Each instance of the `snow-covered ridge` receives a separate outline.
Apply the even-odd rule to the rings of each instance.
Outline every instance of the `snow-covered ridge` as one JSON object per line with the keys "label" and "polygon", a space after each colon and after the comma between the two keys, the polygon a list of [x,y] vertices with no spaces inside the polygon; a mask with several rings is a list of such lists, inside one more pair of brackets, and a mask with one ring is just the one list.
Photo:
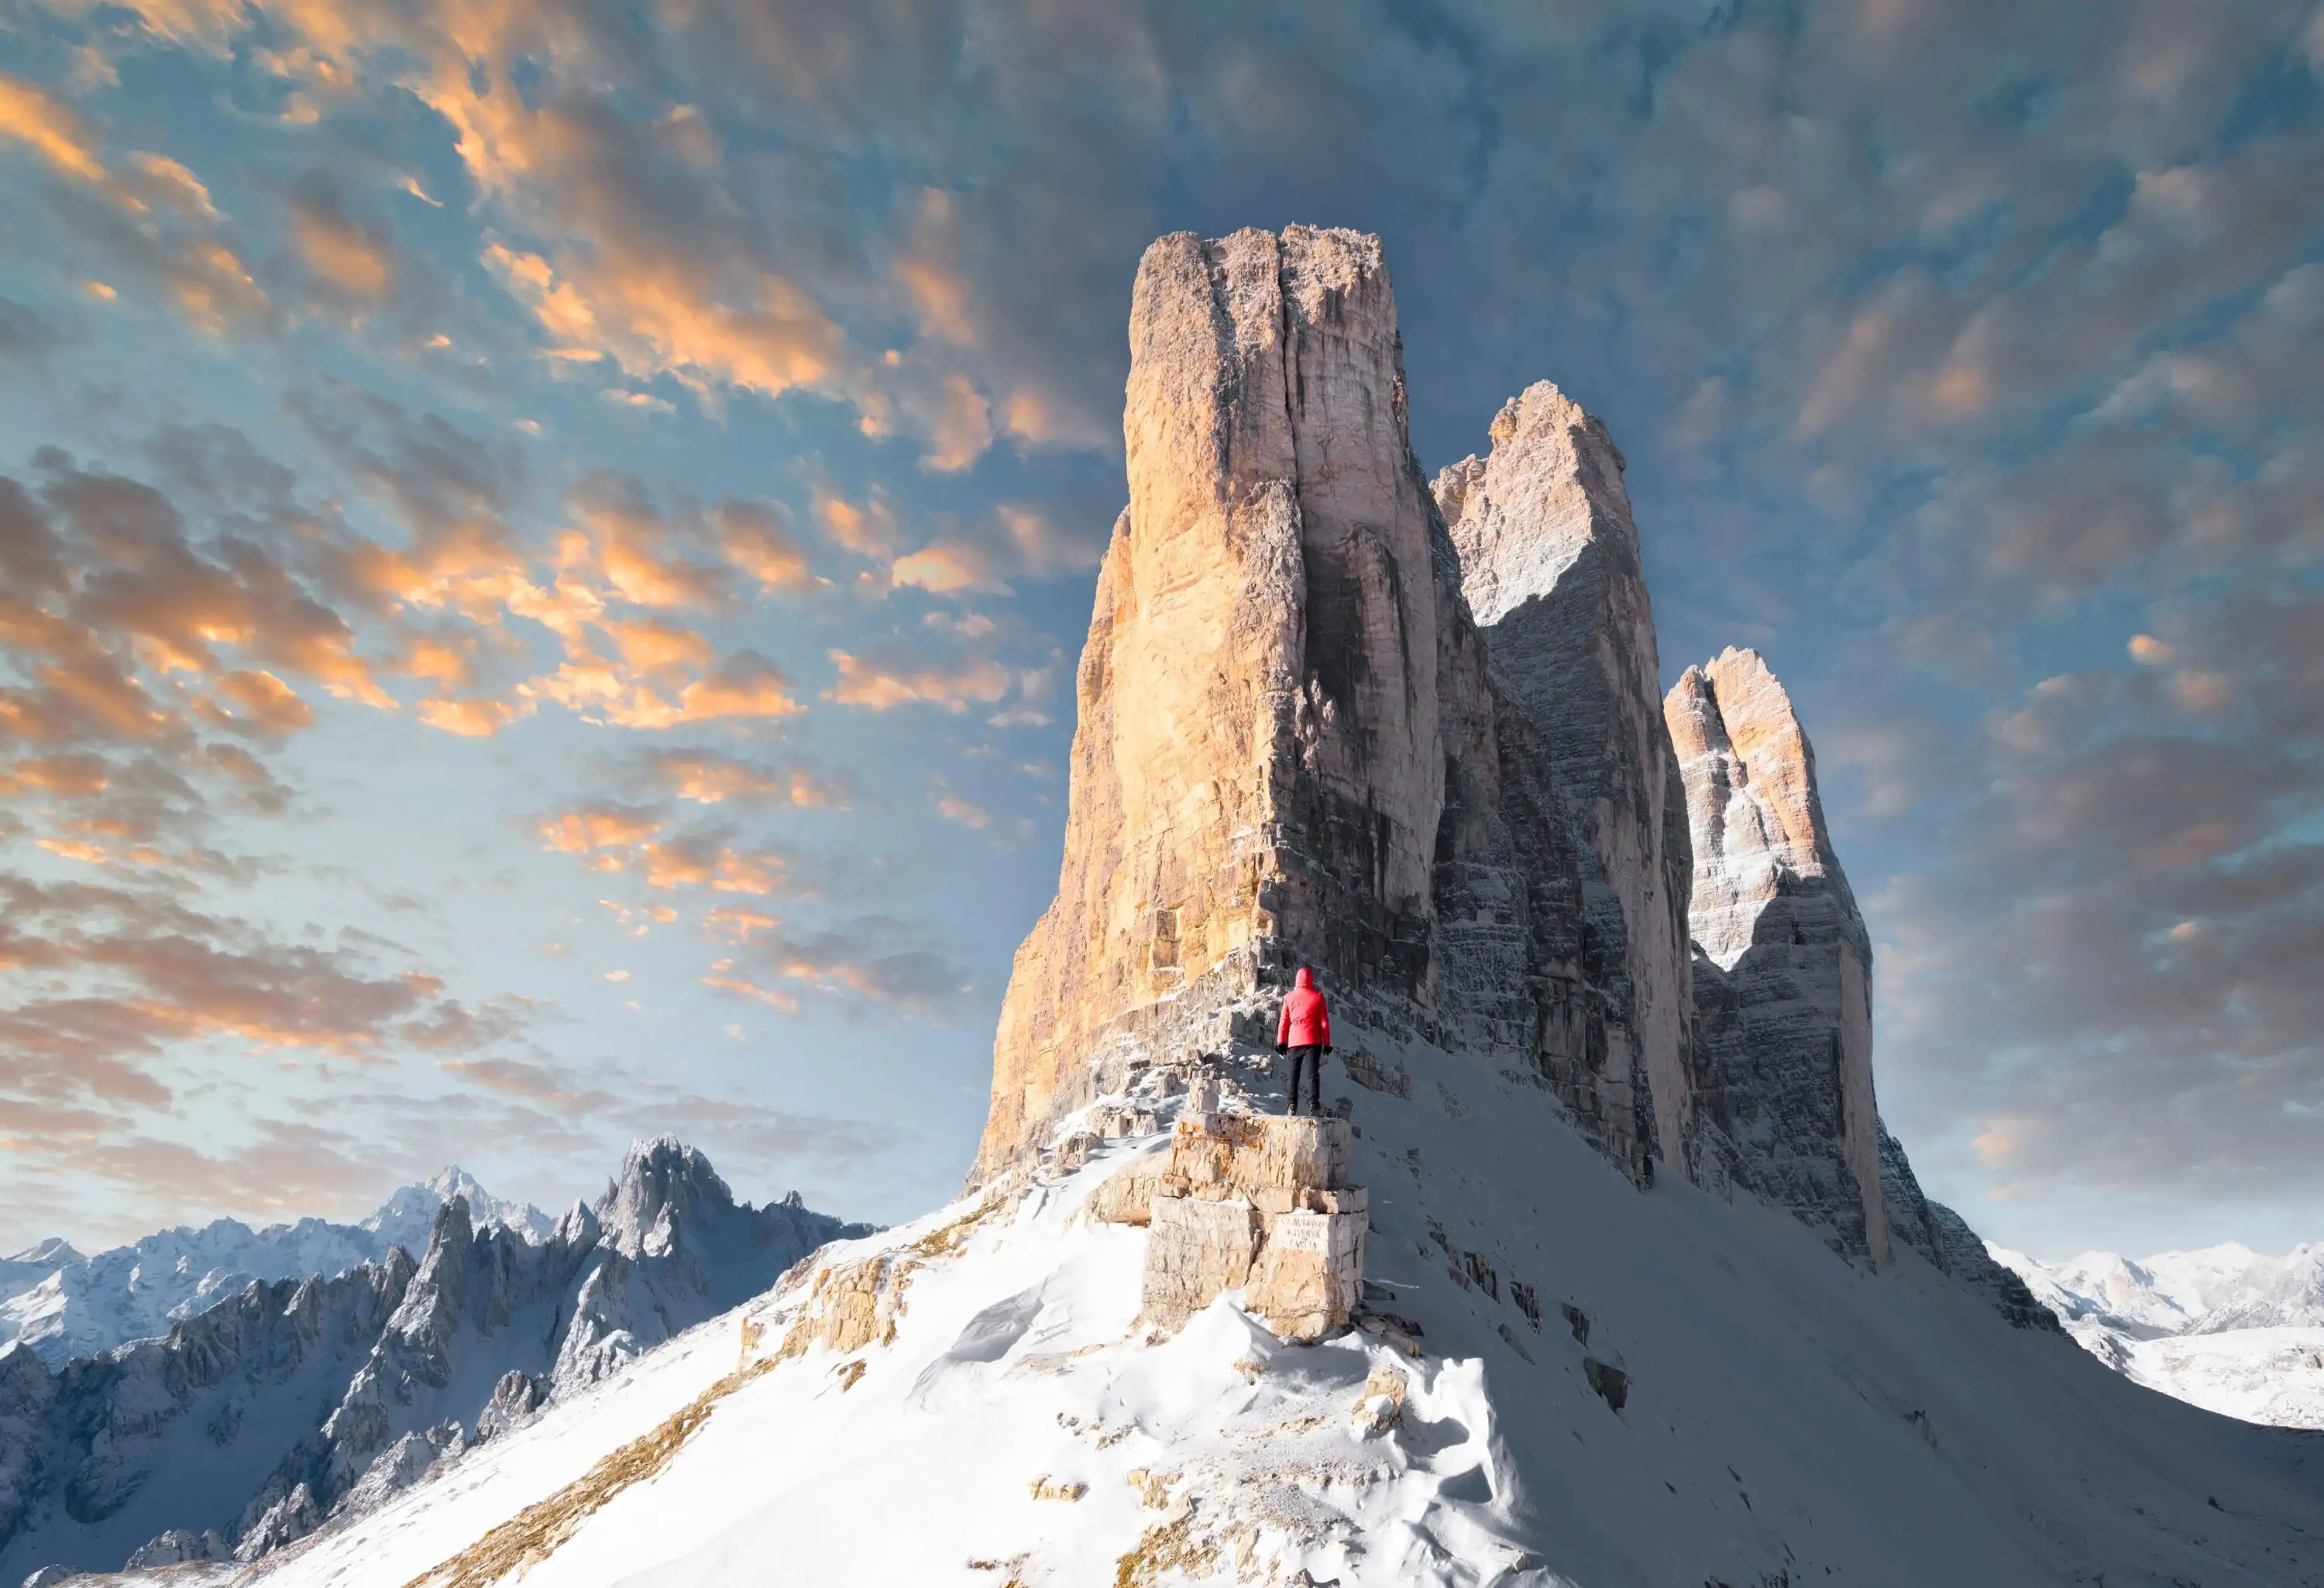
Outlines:
{"label": "snow-covered ridge", "polygon": [[226,1556],[254,1561],[329,1521],[374,1508],[465,1448],[499,1437],[540,1410],[610,1376],[670,1336],[758,1293],[823,1242],[865,1233],[788,1199],[759,1207],[739,1203],[700,1152],[667,1137],[634,1145],[596,1203],[576,1204],[538,1241],[518,1223],[478,1223],[462,1194],[438,1207],[415,1259],[401,1243],[342,1272],[255,1280],[166,1333],[54,1366],[21,1342],[0,1346],[0,1584],[58,1564],[90,1571]]}
{"label": "snow-covered ridge", "polygon": [[496,1199],[463,1169],[448,1166],[431,1179],[397,1189],[371,1216],[352,1226],[313,1218],[257,1229],[227,1218],[199,1228],[180,1226],[89,1256],[53,1237],[0,1262],[0,1344],[20,1340],[55,1366],[134,1341],[165,1335],[173,1324],[200,1314],[256,1282],[342,1275],[363,1264],[382,1262],[396,1246],[415,1256],[424,1251],[436,1214],[454,1196],[464,1197],[478,1224],[509,1229],[535,1242],[547,1238],[556,1221],[534,1206]]}
{"label": "snow-covered ridge", "polygon": [[1998,1246],[1989,1248],[1996,1260],[2015,1270],[2092,1355],[2142,1384],[2227,1415],[2290,1426],[2324,1429],[2324,1245],[2305,1242],[2281,1258],[2264,1256],[2237,1242],[2192,1251],[2166,1252],[2135,1260],[2112,1252],[2090,1251],[2055,1266]]}
{"label": "snow-covered ridge", "polygon": [[2051,1334],[2017,1328],[1904,1248],[1885,1274],[1847,1262],[1788,1215],[1666,1179],[1640,1193],[1566,1126],[1536,1089],[1478,1068],[1449,1094],[1353,1096],[1355,1178],[1372,1186],[1371,1279],[1418,1344],[1415,1355],[1361,1328],[1310,1347],[1280,1343],[1227,1296],[1169,1335],[1138,1316],[1145,1232],[1093,1217],[1097,1190],[1161,1148],[1157,1134],[1102,1143],[1084,1167],[998,1186],[894,1231],[829,1247],[780,1286],[437,1472],[371,1514],[327,1529],[232,1581],[247,1588],[393,1588],[495,1583],[521,1565],[526,1588],[732,1588],[756,1583],[1237,1583],[1614,1588],[1635,1584],[1854,1582],[1901,1588],[2200,1582],[2213,1588],[2314,1588],[2324,1582],[2314,1487],[2324,1449],[2308,1436],[2220,1419],[2138,1390]]}

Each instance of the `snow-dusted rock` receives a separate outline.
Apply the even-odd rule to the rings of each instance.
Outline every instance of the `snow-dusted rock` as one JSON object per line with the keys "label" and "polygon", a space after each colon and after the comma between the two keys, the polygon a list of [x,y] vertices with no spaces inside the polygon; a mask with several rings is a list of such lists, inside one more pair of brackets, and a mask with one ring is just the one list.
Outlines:
{"label": "snow-dusted rock", "polygon": [[1880,1131],[1873,1083],[1870,938],[1831,842],[1816,785],[1813,752],[1782,687],[1756,651],[1730,649],[1708,664],[1689,668],[1665,699],[1665,714],[1685,786],[1693,862],[1691,912],[1698,1041],[1716,1078],[1720,1125],[1733,1147],[1731,1172],[1747,1187],[1827,1233],[1838,1246],[1883,1265],[1889,1260],[1888,1218],[1882,1199]]}
{"label": "snow-dusted rock", "polygon": [[1629,1011],[1586,940],[1580,861],[1541,736],[1523,709],[1489,684],[1449,537],[1408,445],[1395,307],[1376,237],[1295,226],[1207,241],[1181,233],[1148,248],[1133,292],[1125,436],[1130,498],[1105,558],[1079,676],[1067,826],[1057,897],[1019,952],[996,1038],[992,1103],[973,1180],[1030,1165],[1064,1119],[1120,1082],[1129,1061],[1196,1052],[1265,1065],[1277,992],[1303,963],[1319,971],[1349,1062],[1408,1042],[1536,1076],[1633,1177],[1646,1177],[1654,1129]]}
{"label": "snow-dusted rock", "polygon": [[1463,594],[1486,641],[1491,669],[1538,727],[1554,759],[1554,781],[1581,844],[1587,916],[1604,958],[1609,1001],[1635,1033],[1653,1095],[1658,1139],[1665,1159],[1684,1168],[1694,1159],[1695,1106],[1688,908],[1692,870],[1685,802],[1662,706],[1657,644],[1620,454],[1600,421],[1546,381],[1509,400],[1491,423],[1487,457],[1468,457],[1439,472],[1433,487],[1460,558]]}
{"label": "snow-dusted rock", "polygon": [[227,1552],[224,1538],[214,1529],[208,1529],[198,1534],[186,1529],[170,1529],[131,1554],[123,1569],[135,1571],[187,1563],[226,1558]]}
{"label": "snow-dusted rock", "polygon": [[547,1401],[549,1390],[545,1380],[517,1369],[511,1369],[495,1382],[490,1401],[477,1418],[475,1438],[478,1443],[496,1437],[524,1422]]}

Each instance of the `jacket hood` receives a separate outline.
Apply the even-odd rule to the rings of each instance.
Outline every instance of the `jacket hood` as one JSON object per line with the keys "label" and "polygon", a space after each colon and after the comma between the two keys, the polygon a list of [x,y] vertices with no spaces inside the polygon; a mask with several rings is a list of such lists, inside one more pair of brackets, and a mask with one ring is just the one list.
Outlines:
{"label": "jacket hood", "polygon": [[1298,971],[1296,979],[1296,987],[1302,989],[1312,989],[1314,985],[1312,969],[1303,966]]}

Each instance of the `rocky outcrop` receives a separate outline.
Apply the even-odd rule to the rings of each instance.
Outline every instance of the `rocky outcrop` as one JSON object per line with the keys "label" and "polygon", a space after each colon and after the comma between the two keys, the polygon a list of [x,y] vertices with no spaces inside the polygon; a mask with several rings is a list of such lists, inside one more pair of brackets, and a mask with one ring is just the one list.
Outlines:
{"label": "rocky outcrop", "polygon": [[1488,681],[1482,644],[1460,593],[1458,559],[1408,443],[1396,309],[1375,237],[1296,227],[1158,240],[1141,261],[1133,299],[1125,429],[1130,498],[1105,557],[1080,669],[1068,819],[1057,898],[1019,951],[997,1035],[991,1107],[973,1182],[1033,1162],[1065,1116],[1120,1083],[1130,1061],[1165,1050],[1262,1057],[1271,1040],[1274,992],[1301,963],[1319,971],[1345,1048],[1416,1046],[1537,1078],[1625,1172],[1646,1178],[1655,1135],[1627,1000],[1584,926],[1582,867],[1540,733],[1524,708]]}
{"label": "rocky outcrop", "polygon": [[1696,1132],[1688,913],[1692,865],[1684,797],[1662,707],[1658,651],[1632,512],[1623,482],[1624,459],[1600,422],[1547,381],[1508,401],[1491,423],[1487,457],[1469,457],[1440,472],[1433,487],[1460,559],[1463,594],[1486,642],[1492,673],[1527,713],[1552,752],[1555,783],[1581,846],[1586,920],[1602,952],[1610,1005],[1633,1030],[1652,1092],[1659,1141],[1673,1161],[1692,1162]]}
{"label": "rocky outcrop", "polygon": [[216,1531],[239,1559],[252,1561],[329,1521],[380,1504],[475,1440],[493,1436],[554,1399],[602,1379],[662,1341],[757,1294],[819,1244],[868,1232],[805,1208],[795,1197],[758,1209],[738,1202],[698,1151],[667,1138],[635,1145],[595,1205],[577,1205],[541,1241],[509,1223],[477,1223],[460,1196],[440,1205],[417,1262],[400,1247],[343,1275],[258,1283],[153,1339],[52,1368],[22,1343],[0,1347],[0,1583],[49,1563],[114,1570],[134,1551]]}
{"label": "rocky outcrop", "polygon": [[1689,668],[1665,699],[1665,714],[1684,782],[1694,863],[1691,911],[1698,1042],[1717,1081],[1737,1179],[1827,1233],[1840,1249],[1886,1264],[1891,1238],[1882,1196],[1880,1132],[1873,1085],[1870,938],[1831,843],[1816,784],[1813,752],[1782,687],[1756,651],[1730,649],[1705,666]]}

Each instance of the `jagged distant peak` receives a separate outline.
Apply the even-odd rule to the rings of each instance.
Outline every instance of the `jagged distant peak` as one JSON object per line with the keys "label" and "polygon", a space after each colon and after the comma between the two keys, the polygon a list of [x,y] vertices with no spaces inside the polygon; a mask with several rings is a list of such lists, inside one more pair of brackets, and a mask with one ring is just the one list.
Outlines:
{"label": "jagged distant peak", "polygon": [[729,1217],[743,1207],[703,1152],[669,1133],[632,1142],[619,1170],[592,1210],[608,1242],[627,1254],[664,1247],[678,1225]]}
{"label": "jagged distant peak", "polygon": [[731,1204],[736,1201],[731,1190],[703,1151],[667,1131],[652,1138],[634,1140],[625,1152],[621,1167],[608,1188],[608,1196],[615,1196],[632,1187],[641,1192],[657,1191],[666,1196],[682,1185]]}
{"label": "jagged distant peak", "polygon": [[535,1242],[549,1237],[555,1221],[535,1205],[496,1197],[472,1174],[456,1165],[447,1165],[429,1178],[399,1187],[360,1227],[390,1241],[424,1242],[441,1205],[455,1198],[467,1202],[475,1226],[496,1225],[512,1230]]}

